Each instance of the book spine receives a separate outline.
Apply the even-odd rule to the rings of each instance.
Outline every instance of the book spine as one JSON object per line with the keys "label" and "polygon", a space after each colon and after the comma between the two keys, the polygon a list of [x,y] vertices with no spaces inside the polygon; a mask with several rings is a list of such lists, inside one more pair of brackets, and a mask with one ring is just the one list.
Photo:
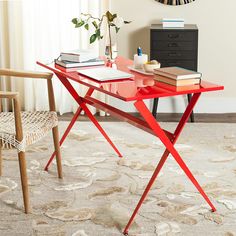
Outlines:
{"label": "book spine", "polygon": [[180,86],[175,86],[162,82],[158,81],[158,86],[171,91],[178,92],[191,90],[195,89],[199,89],[199,84],[190,85]]}
{"label": "book spine", "polygon": [[183,22],[186,21],[182,18],[163,18],[161,22]]}
{"label": "book spine", "polygon": [[70,72],[75,71],[79,68],[66,68],[62,66],[55,63],[55,65],[54,65],[56,69],[58,69],[64,72]]}
{"label": "book spine", "polygon": [[168,28],[169,26],[169,28],[174,27],[181,27],[179,28],[184,27],[184,23],[180,22],[163,22],[163,26],[164,28]]}
{"label": "book spine", "polygon": [[65,63],[65,61],[63,61],[55,59],[55,63],[65,68],[77,68],[81,67],[94,66],[104,65],[106,63],[102,60],[93,61],[81,62],[69,62]]}
{"label": "book spine", "polygon": [[169,73],[156,70],[154,70],[154,74],[162,76],[176,80],[177,78],[177,76],[170,74]]}
{"label": "book spine", "polygon": [[188,71],[192,71],[193,72],[193,76],[192,74],[186,75],[176,75],[169,73],[165,71],[160,71],[157,69],[154,70],[154,74],[166,77],[172,79],[177,80],[194,79],[198,79],[202,77],[202,73],[186,69],[179,67],[178,68]]}
{"label": "book spine", "polygon": [[159,78],[154,78],[156,81],[170,85],[175,86],[176,88],[177,84],[171,83],[170,81],[166,81],[158,79]]}
{"label": "book spine", "polygon": [[67,61],[76,62],[80,62],[80,57],[78,55],[68,54],[61,54],[61,56],[60,56],[62,61]]}

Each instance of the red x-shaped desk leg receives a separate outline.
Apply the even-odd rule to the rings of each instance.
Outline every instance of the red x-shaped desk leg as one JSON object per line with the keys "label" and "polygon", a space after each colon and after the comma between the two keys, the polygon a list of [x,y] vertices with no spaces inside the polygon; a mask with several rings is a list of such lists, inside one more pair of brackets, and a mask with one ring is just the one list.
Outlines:
{"label": "red x-shaped desk leg", "polygon": [[[73,117],[67,128],[62,137],[60,141],[60,146],[61,146],[72,128],[82,111],[83,109],[84,111],[88,117],[94,124],[105,138],[107,140],[118,155],[120,157],[122,157],[122,155],[113,143],[109,137],[103,129],[90,111],[87,107],[85,102],[83,102],[81,98],[71,84],[67,78],[62,76],[59,74],[55,73],[60,80],[62,82],[69,92],[79,105],[79,107]],[[46,172],[48,169],[48,168],[55,156],[55,152],[54,151],[44,169]],[[86,98],[86,96],[90,97],[92,94],[94,90],[95,89],[89,88],[85,96]]]}
{"label": "red x-shaped desk leg", "polygon": [[211,202],[189,169],[186,165],[177,151],[174,146],[179,136],[191,113],[199,98],[201,94],[199,93],[194,94],[181,119],[175,131],[173,136],[173,140],[170,140],[162,129],[158,123],[154,118],[149,110],[143,101],[139,101],[135,102],[135,106],[145,120],[156,135],[158,137],[159,137],[163,144],[165,145],[166,149],[151,178],[146,188],[135,209],[124,231],[124,234],[127,235],[130,227],[138,211],[145,199],[153,184],[164,164],[166,160],[170,153],[171,153],[174,158],[188,177],[198,190],[210,206],[212,211],[216,211],[216,209]]}
{"label": "red x-shaped desk leg", "polygon": [[[65,140],[67,136],[77,120],[80,115],[82,111],[82,108],[79,106],[77,110],[69,124],[64,133],[59,143],[60,145],[61,146]],[[44,169],[46,171],[48,171],[48,169],[56,154],[56,152],[54,151],[51,156]],[[91,96],[94,90],[95,89],[89,88],[85,96]]]}

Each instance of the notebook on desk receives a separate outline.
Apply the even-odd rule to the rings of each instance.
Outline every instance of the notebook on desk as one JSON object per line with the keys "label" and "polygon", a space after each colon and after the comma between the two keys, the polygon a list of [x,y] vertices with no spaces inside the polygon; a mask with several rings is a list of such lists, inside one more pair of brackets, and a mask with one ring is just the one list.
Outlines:
{"label": "notebook on desk", "polygon": [[115,69],[108,67],[101,67],[97,68],[94,68],[78,70],[76,71],[80,74],[90,78],[91,79],[101,82],[112,82],[126,80],[133,80],[134,75],[124,72],[120,70]]}

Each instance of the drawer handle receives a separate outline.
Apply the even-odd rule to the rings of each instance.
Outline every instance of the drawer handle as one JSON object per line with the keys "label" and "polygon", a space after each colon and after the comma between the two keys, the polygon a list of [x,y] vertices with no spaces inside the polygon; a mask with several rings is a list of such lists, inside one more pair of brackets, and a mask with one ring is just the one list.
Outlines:
{"label": "drawer handle", "polygon": [[171,57],[180,56],[181,56],[181,53],[175,53],[177,52],[173,53],[175,52],[167,54]]}
{"label": "drawer handle", "polygon": [[179,34],[168,34],[168,38],[174,39],[179,38]]}
{"label": "drawer handle", "polygon": [[170,43],[169,42],[168,47],[178,47],[178,44],[176,43]]}

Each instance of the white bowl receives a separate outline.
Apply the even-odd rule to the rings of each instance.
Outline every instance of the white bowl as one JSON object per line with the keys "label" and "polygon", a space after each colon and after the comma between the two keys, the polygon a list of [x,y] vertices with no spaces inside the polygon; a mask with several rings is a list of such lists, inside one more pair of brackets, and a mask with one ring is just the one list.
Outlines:
{"label": "white bowl", "polygon": [[143,67],[146,72],[153,73],[155,68],[156,69],[157,69],[161,67],[161,64],[159,63],[157,64],[143,64]]}

